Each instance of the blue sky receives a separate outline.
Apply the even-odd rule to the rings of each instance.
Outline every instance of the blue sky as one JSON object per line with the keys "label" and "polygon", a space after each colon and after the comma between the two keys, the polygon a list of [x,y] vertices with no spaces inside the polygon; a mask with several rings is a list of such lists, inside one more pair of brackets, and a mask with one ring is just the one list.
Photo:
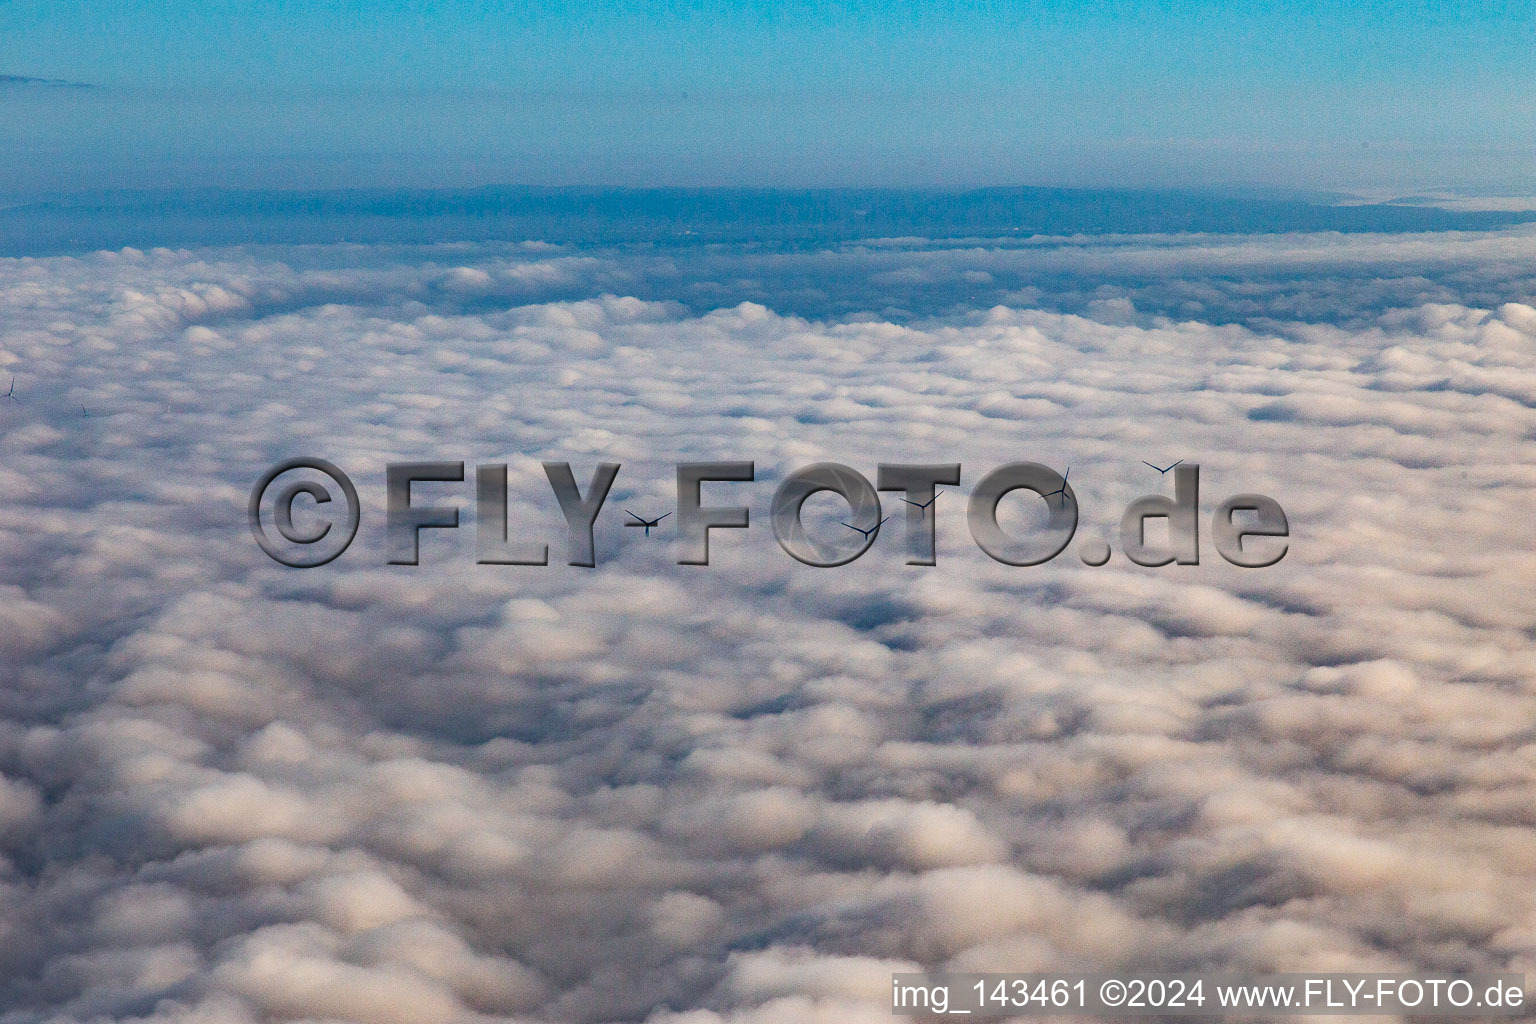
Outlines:
{"label": "blue sky", "polygon": [[1481,3],[1311,3],[727,4],[127,2],[0,0],[0,74],[92,83],[91,91],[20,83],[0,86],[0,191],[166,184],[262,186],[544,184],[1260,184],[1369,189],[1465,188],[1522,191],[1536,174],[1536,18],[1528,5]]}

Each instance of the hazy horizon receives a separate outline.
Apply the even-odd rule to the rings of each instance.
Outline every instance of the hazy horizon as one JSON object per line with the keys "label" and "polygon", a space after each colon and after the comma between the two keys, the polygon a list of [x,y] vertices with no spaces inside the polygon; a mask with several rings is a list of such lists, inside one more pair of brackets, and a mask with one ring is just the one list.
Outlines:
{"label": "hazy horizon", "polygon": [[568,3],[339,3],[322,5],[144,0],[115,4],[13,0],[0,6],[0,191],[167,186],[270,187],[461,187],[506,180],[540,185],[977,186],[1023,182],[1090,187],[1250,185],[1377,191],[1468,188],[1533,193],[1536,14],[1522,7],[1471,3],[1045,3],[788,4]]}
{"label": "hazy horizon", "polygon": [[714,242],[789,248],[913,238],[945,244],[968,238],[990,245],[1035,245],[1080,235],[1402,234],[1506,229],[1536,220],[1536,203],[1478,202],[1451,196],[1402,197],[1390,202],[1371,202],[1337,194],[1278,190],[1193,189],[1161,190],[998,187],[979,189],[672,189],[545,187],[486,187],[476,189],[200,190],[108,190],[23,197],[0,208],[0,256],[59,255],[105,249],[217,245],[361,243],[403,245],[532,241],[561,245],[693,245]]}

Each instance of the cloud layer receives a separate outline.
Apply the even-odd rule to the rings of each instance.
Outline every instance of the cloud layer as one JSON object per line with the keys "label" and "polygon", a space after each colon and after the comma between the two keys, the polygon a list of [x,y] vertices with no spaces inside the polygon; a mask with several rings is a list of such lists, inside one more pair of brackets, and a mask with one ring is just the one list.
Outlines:
{"label": "cloud layer", "polygon": [[[1521,280],[1536,234],[1490,235],[1076,242],[1043,249],[901,243],[810,252],[751,277],[752,253],[680,255],[664,289],[654,257],[529,247],[158,251],[0,262],[0,382],[17,377],[0,436],[0,1021],[652,1021],[663,1024],[885,1020],[893,969],[1536,970],[1533,551],[1536,311]],[[1200,462],[1204,509],[1242,490],[1278,498],[1292,521],[1292,553],[1274,569],[1238,570],[1205,545],[1201,566],[1087,568],[1073,554],[1028,570],[990,562],[965,534],[962,496],[990,467],[1024,458],[1067,468],[1084,512],[1078,538],[1111,540],[1126,503],[1167,486],[1142,460]],[[939,498],[939,565],[906,567],[897,518],[863,559],[834,571],[801,567],[775,546],[765,516],[776,478],[828,458],[873,474],[878,462],[963,462],[962,487]],[[384,565],[382,467],[393,460],[508,461],[514,523],[553,548],[548,568],[475,566],[472,529],[426,537],[419,568]],[[270,463],[298,453],[327,457],[358,481],[365,525],[351,551],[323,570],[287,571],[259,553],[243,522],[247,489]],[[677,566],[668,531],[623,530],[620,509],[666,510],[677,460],[755,459],[759,483],[711,485],[753,507],[752,529],[716,533],[711,568]],[[597,530],[599,569],[571,569],[540,459],[624,463]],[[795,316],[796,296],[830,268],[902,314]],[[1082,309],[1042,308],[1046,289],[968,303],[957,287],[1069,280]],[[947,280],[954,300],[909,308],[934,280]],[[1411,302],[1403,268],[1440,268]],[[1201,309],[1178,313],[1169,297],[1199,288]],[[473,484],[425,492],[468,506]]]}

